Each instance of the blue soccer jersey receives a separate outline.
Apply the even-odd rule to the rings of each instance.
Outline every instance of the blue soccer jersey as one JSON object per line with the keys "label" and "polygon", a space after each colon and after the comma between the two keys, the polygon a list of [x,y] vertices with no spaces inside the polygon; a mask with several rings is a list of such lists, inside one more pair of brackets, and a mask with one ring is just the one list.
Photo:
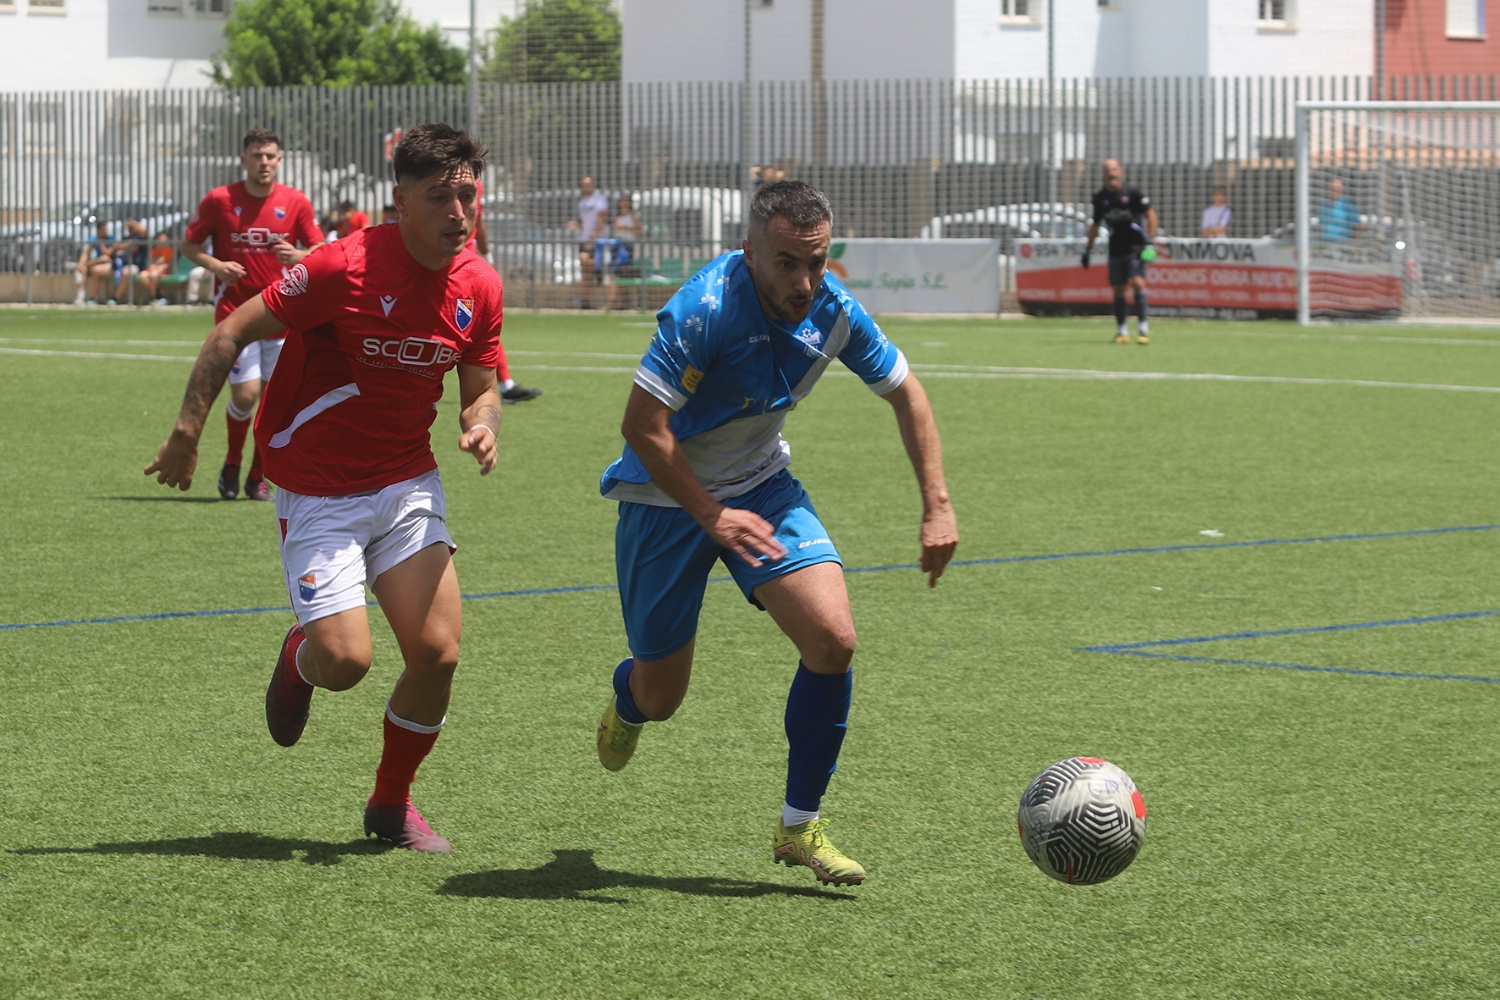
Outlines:
{"label": "blue soccer jersey", "polygon": [[[635,375],[635,383],[674,410],[670,424],[701,484],[718,500],[747,493],[790,464],[790,448],[780,435],[787,412],[808,395],[835,356],[879,396],[895,390],[910,371],[903,355],[844,286],[832,275],[825,275],[806,318],[797,324],[783,324],[768,317],[761,307],[741,250],[717,258],[685,284],[657,315],[658,329]],[[635,452],[628,446],[602,476],[600,490],[608,498],[662,506],[677,506],[651,479]]]}

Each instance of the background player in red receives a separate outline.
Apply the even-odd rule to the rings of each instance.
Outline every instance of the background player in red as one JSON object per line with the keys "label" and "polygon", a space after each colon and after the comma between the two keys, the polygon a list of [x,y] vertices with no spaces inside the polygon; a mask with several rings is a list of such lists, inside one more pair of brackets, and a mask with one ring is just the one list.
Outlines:
{"label": "background player in red", "polygon": [[[282,268],[296,263],[324,239],[307,196],[276,181],[283,155],[278,136],[268,129],[251,129],[243,138],[241,162],[246,174],[245,179],[213,190],[205,196],[188,226],[181,248],[183,255],[212,274],[216,282],[216,323],[282,276]],[[264,382],[272,376],[281,347],[282,334],[248,345],[230,373],[231,394],[226,410],[228,444],[217,487],[222,498],[234,499],[239,495],[242,451]],[[245,480],[245,495],[254,500],[269,500],[259,455],[254,453]],[[211,240],[213,252],[205,250]]]}
{"label": "background player in red", "polygon": [[284,571],[297,624],[285,635],[266,696],[266,716],[273,738],[284,747],[298,742],[306,722],[314,686],[338,691],[357,685],[372,665],[372,643],[364,596],[367,579],[396,638],[406,665],[385,708],[383,749],[364,817],[365,831],[410,849],[439,852],[451,849],[410,803],[410,785],[443,726],[459,651],[461,608],[442,486],[429,438],[446,371],[456,368],[461,407],[458,447],[474,456],[483,475],[496,467],[500,405],[495,376],[502,316],[501,280],[494,270],[468,248],[477,213],[476,184],[486,153],[473,136],[440,123],[409,129],[393,158],[399,223],[367,228],[318,249],[271,286],[220,321],[199,352],[175,427],[144,473],[183,490],[191,486],[203,421],[241,349],[290,328],[278,375],[268,385],[255,427],[269,477],[276,485]]}

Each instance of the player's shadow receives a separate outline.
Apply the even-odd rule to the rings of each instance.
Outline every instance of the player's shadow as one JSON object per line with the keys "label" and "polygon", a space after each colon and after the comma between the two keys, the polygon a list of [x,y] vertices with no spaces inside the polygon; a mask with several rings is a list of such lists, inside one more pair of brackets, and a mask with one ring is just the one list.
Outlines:
{"label": "player's shadow", "polygon": [[271,837],[251,832],[217,832],[206,836],[116,843],[98,843],[90,847],[43,847],[10,849],[8,853],[20,855],[95,854],[197,856],[236,860],[267,861],[292,861],[301,853],[301,860],[308,864],[329,866],[339,864],[345,856],[381,854],[393,848],[390,843],[369,838],[340,843],[300,839]]}
{"label": "player's shadow", "polygon": [[223,502],[219,496],[197,495],[188,495],[175,490],[171,493],[159,495],[132,495],[102,496],[91,498],[95,500],[137,502],[169,502],[193,504],[215,504]]}
{"label": "player's shadow", "polygon": [[495,870],[452,876],[437,890],[439,895],[491,898],[533,899],[572,899],[614,904],[629,904],[630,900],[598,893],[611,889],[650,889],[698,896],[747,898],[770,895],[795,896],[835,900],[853,900],[856,896],[813,887],[794,887],[771,883],[712,877],[665,877],[599,868],[591,850],[554,850],[552,860],[534,869]]}

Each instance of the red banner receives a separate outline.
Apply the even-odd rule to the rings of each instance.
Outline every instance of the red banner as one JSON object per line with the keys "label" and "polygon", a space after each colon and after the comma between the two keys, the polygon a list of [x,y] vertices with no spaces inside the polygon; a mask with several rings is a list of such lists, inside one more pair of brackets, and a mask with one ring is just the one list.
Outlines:
{"label": "red banner", "polygon": [[[1237,319],[1295,316],[1297,308],[1296,246],[1278,240],[1192,240],[1168,238],[1157,241],[1158,258],[1148,266],[1147,280],[1153,314]],[[1079,263],[1084,244],[1077,240],[1022,240],[1017,243],[1016,286],[1022,310],[1029,313],[1109,313],[1113,297],[1103,244],[1095,247],[1094,266],[1086,270]],[[1377,244],[1320,245],[1314,249],[1314,263],[1309,275],[1311,310],[1314,315],[1388,315],[1401,312],[1402,294],[1399,259]]]}

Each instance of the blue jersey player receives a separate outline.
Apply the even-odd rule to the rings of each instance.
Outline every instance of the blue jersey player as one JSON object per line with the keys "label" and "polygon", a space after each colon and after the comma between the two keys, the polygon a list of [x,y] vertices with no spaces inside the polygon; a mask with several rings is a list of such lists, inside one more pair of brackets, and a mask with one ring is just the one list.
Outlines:
{"label": "blue jersey player", "polygon": [[705,584],[717,561],[723,561],[749,602],[769,613],[801,656],[784,710],[788,757],[785,804],[773,838],[773,861],[809,867],[823,883],[853,885],[864,881],[865,869],[832,846],[819,810],[844,738],[852,688],[851,664],[856,638],[840,557],[801,484],[789,473],[790,449],[780,434],[788,411],[805,397],[835,358],[890,404],[919,485],[923,505],[920,566],[933,587],[952,557],[959,537],[943,474],[940,440],[925,392],[902,355],[842,284],[826,274],[832,227],[832,212],[822,192],[802,182],[784,181],[764,186],[754,196],[744,248],[716,259],[681,288],[658,314],[658,330],[636,373],[621,429],[627,446],[600,480],[604,496],[620,501],[615,558],[630,654],[614,671],[612,695],[597,731],[600,762],[611,771],[623,769],[634,752],[643,723],[672,717],[687,693]]}

